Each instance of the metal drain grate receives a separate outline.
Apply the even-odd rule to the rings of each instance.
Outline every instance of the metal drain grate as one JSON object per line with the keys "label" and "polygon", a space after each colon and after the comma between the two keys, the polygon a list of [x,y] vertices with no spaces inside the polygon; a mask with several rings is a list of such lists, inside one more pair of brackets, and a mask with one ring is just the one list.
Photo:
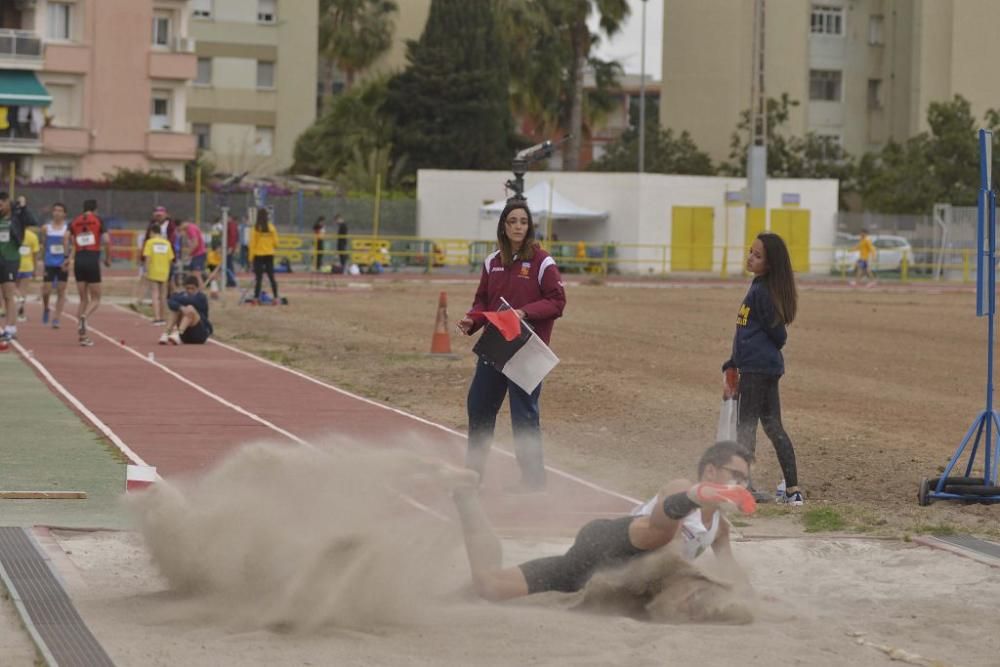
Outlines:
{"label": "metal drain grate", "polygon": [[14,527],[0,527],[0,575],[39,650],[50,667],[61,665],[65,667],[113,667],[113,662],[88,629],[58,580],[24,528]]}
{"label": "metal drain grate", "polygon": [[936,539],[958,547],[972,551],[984,556],[992,557],[1000,561],[1000,544],[983,540],[967,535],[936,535]]}

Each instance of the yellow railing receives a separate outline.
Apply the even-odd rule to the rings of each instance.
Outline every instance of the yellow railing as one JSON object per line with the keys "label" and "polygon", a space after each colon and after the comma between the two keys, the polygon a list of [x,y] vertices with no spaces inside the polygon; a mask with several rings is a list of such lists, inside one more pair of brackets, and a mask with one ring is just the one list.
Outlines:
{"label": "yellow railing", "polygon": [[[407,236],[323,235],[285,233],[280,235],[276,255],[279,259],[287,259],[292,266],[308,270],[314,267],[317,253],[317,240],[322,241],[323,271],[340,265],[340,255],[345,254],[350,264],[356,264],[362,271],[371,270],[377,263],[384,271],[419,270],[430,272],[441,270],[476,272],[488,254],[495,249],[495,241]],[[599,243],[545,241],[540,244],[552,255],[563,273],[654,275],[742,276],[745,253],[741,246],[692,246],[674,247],[669,244]],[[975,250],[971,248],[947,249],[912,247],[896,266],[880,268],[878,255],[873,263],[879,278],[891,277],[904,283],[931,279],[939,274],[943,280],[971,283],[975,278]],[[843,256],[844,248],[813,247],[799,254],[808,259],[808,273],[849,279],[854,274],[854,265]],[[111,233],[113,260],[134,265],[139,261],[138,230],[116,230]],[[692,267],[688,257],[704,257],[710,255],[710,265]],[[340,239],[348,241],[343,251],[337,248]],[[691,267],[684,270],[675,269],[675,263]]]}

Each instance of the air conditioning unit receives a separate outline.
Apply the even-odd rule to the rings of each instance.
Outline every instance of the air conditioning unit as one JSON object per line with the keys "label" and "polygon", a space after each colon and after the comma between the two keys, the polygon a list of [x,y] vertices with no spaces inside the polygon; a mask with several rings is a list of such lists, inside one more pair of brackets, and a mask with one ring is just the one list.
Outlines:
{"label": "air conditioning unit", "polygon": [[257,18],[259,23],[276,23],[276,14],[269,12],[258,12]]}
{"label": "air conditioning unit", "polygon": [[174,37],[173,51],[179,53],[195,53],[195,39],[188,37]]}

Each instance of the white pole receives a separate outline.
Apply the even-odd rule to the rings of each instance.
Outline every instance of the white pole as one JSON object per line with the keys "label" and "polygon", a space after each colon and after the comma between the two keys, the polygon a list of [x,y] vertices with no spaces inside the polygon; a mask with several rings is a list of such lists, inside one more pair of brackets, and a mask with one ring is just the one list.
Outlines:
{"label": "white pole", "polygon": [[639,126],[638,173],[644,173],[645,163],[645,116],[646,112],[645,97],[645,62],[646,40],[646,10],[647,0],[642,0],[641,25],[641,52],[640,97]]}

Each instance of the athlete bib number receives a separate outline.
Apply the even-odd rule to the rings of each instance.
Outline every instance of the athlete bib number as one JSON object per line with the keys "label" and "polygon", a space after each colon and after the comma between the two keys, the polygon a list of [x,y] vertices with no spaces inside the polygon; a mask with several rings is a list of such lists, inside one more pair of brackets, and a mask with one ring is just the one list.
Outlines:
{"label": "athlete bib number", "polygon": [[168,254],[169,246],[161,245],[154,245],[152,249],[154,254],[163,255]]}
{"label": "athlete bib number", "polygon": [[0,243],[6,243],[10,241],[10,234],[9,230],[0,231]]}
{"label": "athlete bib number", "polygon": [[19,251],[21,256],[27,256],[31,255],[31,248],[28,246],[20,246]]}
{"label": "athlete bib number", "polygon": [[49,246],[49,251],[51,255],[63,255],[65,250],[63,245],[58,244]]}
{"label": "athlete bib number", "polygon": [[77,235],[76,240],[78,246],[92,246],[95,242],[95,237],[93,233],[88,232]]}

